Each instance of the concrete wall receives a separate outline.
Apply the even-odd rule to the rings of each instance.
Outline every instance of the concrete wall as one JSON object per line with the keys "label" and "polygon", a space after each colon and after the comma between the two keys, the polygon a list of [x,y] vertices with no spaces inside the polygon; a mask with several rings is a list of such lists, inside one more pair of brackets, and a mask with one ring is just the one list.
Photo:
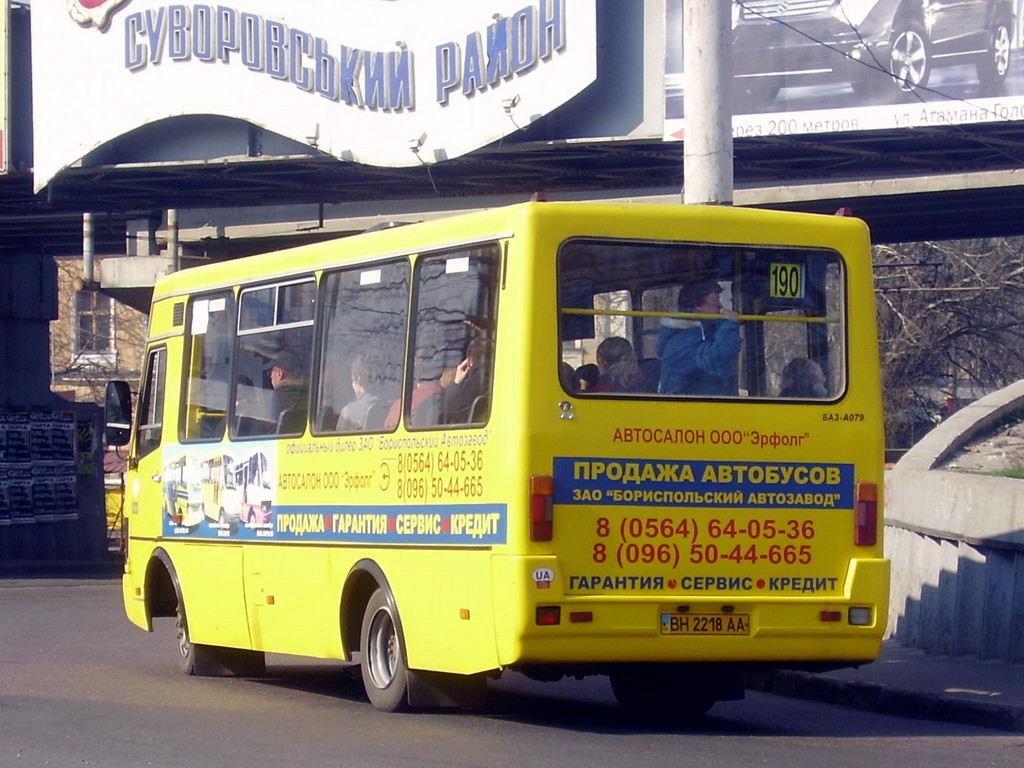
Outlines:
{"label": "concrete wall", "polygon": [[[36,254],[0,255],[0,432],[0,518],[0,571],[29,564],[91,562],[107,557],[101,445],[102,417],[100,408],[92,403],[70,403],[50,392],[49,326],[57,316],[57,287],[55,262],[51,257]],[[45,418],[54,413],[73,415],[71,438],[67,428],[58,430],[61,458],[55,461],[54,426]],[[35,423],[32,417],[44,417]]]}
{"label": "concrete wall", "polygon": [[927,435],[889,472],[886,483],[886,548],[893,567],[889,632],[905,644],[932,652],[1024,663],[1024,480],[973,475],[937,469],[958,450],[1002,425],[1024,416],[1024,380],[967,406]]}

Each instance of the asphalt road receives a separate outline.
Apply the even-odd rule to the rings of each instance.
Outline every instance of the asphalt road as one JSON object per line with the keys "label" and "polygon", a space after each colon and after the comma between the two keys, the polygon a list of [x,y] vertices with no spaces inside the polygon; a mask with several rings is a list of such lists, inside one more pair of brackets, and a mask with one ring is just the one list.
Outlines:
{"label": "asphalt road", "polygon": [[267,676],[261,679],[187,678],[176,672],[173,627],[165,620],[152,636],[132,627],[122,615],[119,584],[111,580],[0,580],[0,766],[125,766],[246,766],[397,766],[693,766],[874,766],[1020,766],[1024,760],[1024,737],[977,728],[893,717],[751,692],[745,701],[718,704],[707,717],[677,728],[628,722],[616,705],[605,679],[539,684],[511,674],[493,685],[488,706],[480,711],[385,715],[370,708],[360,685],[337,663],[269,656]]}

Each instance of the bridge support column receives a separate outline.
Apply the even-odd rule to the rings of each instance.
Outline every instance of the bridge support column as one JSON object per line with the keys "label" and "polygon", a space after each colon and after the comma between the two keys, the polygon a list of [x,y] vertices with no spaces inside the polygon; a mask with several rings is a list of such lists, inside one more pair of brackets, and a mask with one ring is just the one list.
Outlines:
{"label": "bridge support column", "polygon": [[0,255],[0,568],[101,560],[106,556],[101,439],[101,411],[95,404],[66,402],[51,393],[49,322],[58,318],[56,267],[52,258],[36,254]]}

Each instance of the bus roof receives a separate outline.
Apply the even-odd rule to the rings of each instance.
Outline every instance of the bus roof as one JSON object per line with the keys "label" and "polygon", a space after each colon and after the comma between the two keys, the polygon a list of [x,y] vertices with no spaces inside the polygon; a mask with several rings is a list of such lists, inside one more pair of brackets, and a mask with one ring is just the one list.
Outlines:
{"label": "bus roof", "polygon": [[[682,227],[678,233],[672,231],[672,239],[724,243],[761,242],[765,237],[796,246],[825,245],[867,240],[867,225],[857,218],[726,206],[588,202],[543,202],[531,201],[360,233],[182,270],[158,279],[154,291],[154,301],[198,290],[237,285],[255,278],[271,280],[299,273],[316,271],[333,265],[441,249],[515,234],[542,220],[547,228],[559,221],[574,234],[617,237],[658,232],[650,226],[657,222]],[[757,221],[757,230],[746,230],[741,224]]]}

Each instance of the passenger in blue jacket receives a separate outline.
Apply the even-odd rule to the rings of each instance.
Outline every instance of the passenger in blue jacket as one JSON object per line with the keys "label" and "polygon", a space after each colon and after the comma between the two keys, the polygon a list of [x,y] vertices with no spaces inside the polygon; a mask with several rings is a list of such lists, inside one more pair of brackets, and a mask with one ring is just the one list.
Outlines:
{"label": "passenger in blue jacket", "polygon": [[679,312],[721,315],[721,319],[671,318],[662,320],[656,350],[662,361],[658,392],[669,394],[724,396],[737,395],[737,361],[740,345],[738,315],[736,311],[723,309],[720,297],[723,288],[715,281],[708,279],[694,282],[681,290],[678,299]]}

